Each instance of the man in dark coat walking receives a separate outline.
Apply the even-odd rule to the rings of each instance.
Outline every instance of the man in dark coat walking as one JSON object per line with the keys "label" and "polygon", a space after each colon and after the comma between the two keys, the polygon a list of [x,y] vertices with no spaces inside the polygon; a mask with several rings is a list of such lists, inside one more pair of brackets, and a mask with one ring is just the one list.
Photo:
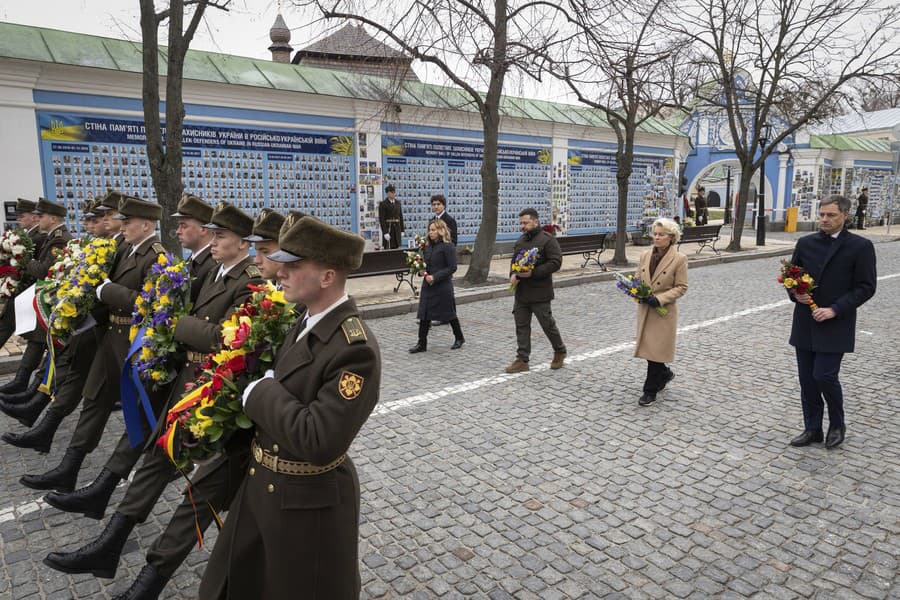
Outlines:
{"label": "man in dark coat walking", "polygon": [[399,200],[395,198],[395,188],[392,184],[385,187],[386,199],[379,203],[378,210],[378,216],[382,234],[382,249],[395,249],[399,247],[402,235],[405,230],[405,226],[403,218],[402,207]]}
{"label": "man in dark coat walking", "polygon": [[455,247],[458,243],[458,228],[456,220],[446,212],[446,197],[442,194],[436,194],[431,197],[430,201],[433,214],[432,220],[437,219],[443,220],[446,224],[451,238],[451,242]]}
{"label": "man in dark coat walking", "polygon": [[551,302],[554,297],[552,274],[560,269],[562,264],[562,253],[557,239],[541,228],[537,211],[532,208],[526,208],[519,213],[520,228],[523,233],[514,244],[513,262],[522,253],[533,248],[537,249],[537,260],[532,270],[523,272],[510,271],[510,284],[515,286],[515,298],[513,312],[515,323],[518,349],[516,358],[505,371],[509,373],[528,371],[531,347],[531,323],[532,315],[536,316],[545,334],[551,343],[554,353],[550,368],[557,369],[562,368],[567,351],[551,310]]}
{"label": "man in dark coat walking", "polygon": [[[851,205],[850,200],[842,196],[832,195],[823,200],[819,209],[820,231],[799,239],[790,262],[806,269],[816,284],[812,295],[789,296],[795,303],[790,341],[796,350],[804,421],[804,432],[790,442],[795,447],[823,441],[822,428],[824,405],[828,407],[829,429],[824,439],[826,448],[834,448],[843,442],[845,431],[842,388],[838,377],[843,354],[854,350],[857,309],[874,295],[876,288],[876,257],[872,242],[845,229]],[[819,307],[814,309],[809,304],[813,302]]]}

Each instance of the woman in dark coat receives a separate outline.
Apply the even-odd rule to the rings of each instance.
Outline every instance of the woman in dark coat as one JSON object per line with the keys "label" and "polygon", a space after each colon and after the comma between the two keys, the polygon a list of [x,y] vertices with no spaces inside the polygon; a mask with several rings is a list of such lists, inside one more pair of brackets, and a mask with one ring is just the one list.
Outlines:
{"label": "woman in dark coat", "polygon": [[429,224],[427,243],[422,253],[426,266],[426,270],[420,296],[417,318],[419,322],[418,343],[408,351],[412,353],[424,352],[427,348],[427,338],[431,321],[449,322],[454,334],[455,340],[450,349],[458,349],[463,345],[464,339],[457,316],[452,277],[457,268],[455,247],[451,242],[450,234],[445,221],[435,220]]}

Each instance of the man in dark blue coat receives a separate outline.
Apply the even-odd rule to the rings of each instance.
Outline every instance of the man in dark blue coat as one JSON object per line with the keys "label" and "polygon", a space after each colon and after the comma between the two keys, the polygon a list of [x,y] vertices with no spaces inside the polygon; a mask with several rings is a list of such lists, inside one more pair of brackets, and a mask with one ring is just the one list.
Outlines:
{"label": "man in dark blue coat", "polygon": [[[828,407],[829,429],[824,439],[826,448],[835,448],[843,442],[845,433],[843,394],[839,378],[839,370],[844,353],[854,351],[857,308],[873,296],[876,289],[876,257],[872,242],[845,229],[851,205],[850,199],[835,194],[824,199],[819,208],[820,231],[798,240],[791,262],[806,269],[817,284],[812,295],[789,296],[795,303],[790,343],[796,350],[804,421],[804,432],[790,442],[795,447],[823,441],[822,428],[824,405]],[[819,307],[814,309],[808,305],[813,302]]]}

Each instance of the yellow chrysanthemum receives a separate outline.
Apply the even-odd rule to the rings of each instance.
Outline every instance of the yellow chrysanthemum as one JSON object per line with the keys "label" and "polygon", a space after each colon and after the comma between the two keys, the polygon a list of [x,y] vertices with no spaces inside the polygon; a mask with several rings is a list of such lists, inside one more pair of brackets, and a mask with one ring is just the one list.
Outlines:
{"label": "yellow chrysanthemum", "polygon": [[233,358],[247,354],[246,350],[242,349],[230,350],[226,349],[220,351],[213,356],[213,361],[217,364],[222,364],[232,359]]}
{"label": "yellow chrysanthemum", "polygon": [[166,256],[167,255],[161,254],[158,256],[157,263],[160,265],[164,266],[168,264],[168,262]]}
{"label": "yellow chrysanthemum", "polygon": [[69,318],[73,317],[77,315],[77,309],[72,303],[64,301],[58,304],[57,308],[57,312],[61,317],[65,318]]}

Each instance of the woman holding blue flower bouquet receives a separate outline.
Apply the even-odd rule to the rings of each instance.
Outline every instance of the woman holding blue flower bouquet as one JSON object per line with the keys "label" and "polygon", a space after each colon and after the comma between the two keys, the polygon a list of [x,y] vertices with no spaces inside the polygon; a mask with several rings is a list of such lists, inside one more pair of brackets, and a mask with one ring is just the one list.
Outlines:
{"label": "woman holding blue flower bouquet", "polygon": [[[653,223],[653,247],[640,255],[637,277],[651,286],[650,295],[640,299],[637,312],[637,331],[635,356],[647,360],[647,374],[638,405],[645,406],[654,402],[658,394],[676,375],[665,363],[674,361],[677,326],[677,312],[676,300],[685,294],[688,288],[687,257],[677,251],[677,245],[680,235],[678,224],[670,219],[662,218]],[[656,310],[661,307],[666,311]]]}

